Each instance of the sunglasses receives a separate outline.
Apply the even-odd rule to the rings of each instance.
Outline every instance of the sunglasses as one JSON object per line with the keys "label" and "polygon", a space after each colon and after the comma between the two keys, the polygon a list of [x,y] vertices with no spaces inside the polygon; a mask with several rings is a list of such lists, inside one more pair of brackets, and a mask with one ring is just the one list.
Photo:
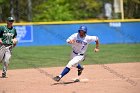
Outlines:
{"label": "sunglasses", "polygon": [[7,22],[14,22],[14,20],[10,20]]}

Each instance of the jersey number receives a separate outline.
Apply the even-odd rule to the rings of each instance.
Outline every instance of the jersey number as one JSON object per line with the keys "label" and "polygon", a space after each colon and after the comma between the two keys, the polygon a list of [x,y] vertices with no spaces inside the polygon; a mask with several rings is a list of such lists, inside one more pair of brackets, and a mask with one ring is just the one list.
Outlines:
{"label": "jersey number", "polygon": [[81,50],[84,49],[85,46],[82,46]]}

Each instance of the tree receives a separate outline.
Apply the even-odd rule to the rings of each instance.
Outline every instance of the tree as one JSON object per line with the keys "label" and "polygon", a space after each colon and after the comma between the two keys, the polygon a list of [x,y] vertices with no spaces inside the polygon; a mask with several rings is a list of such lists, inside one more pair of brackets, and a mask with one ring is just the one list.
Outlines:
{"label": "tree", "polygon": [[30,21],[31,23],[32,19],[32,4],[31,0],[28,0],[28,4],[27,2],[28,6],[27,10],[28,8],[28,21]]}
{"label": "tree", "polygon": [[124,8],[125,18],[140,18],[140,0],[124,0]]}
{"label": "tree", "polygon": [[[85,20],[90,19],[97,18],[99,15],[104,13],[104,3],[109,2],[113,4],[113,0],[35,0],[0,0],[0,13],[1,13],[0,17],[0,21],[4,21],[8,16],[15,16],[16,21],[20,21],[18,22],[25,21],[61,21],[78,20]],[[124,10],[125,18],[140,18],[140,0],[123,0],[124,2]],[[11,5],[10,3],[11,1]]]}
{"label": "tree", "polygon": [[36,21],[41,21],[39,20],[44,21],[62,21],[75,19],[74,18],[72,14],[72,12],[69,8],[70,5],[67,3],[65,3],[65,0],[49,0],[44,2],[42,3],[44,4],[41,4],[35,7],[33,13],[34,11],[33,16],[34,16],[33,20]]}
{"label": "tree", "polygon": [[101,12],[101,8],[102,2],[94,0],[76,0],[76,3],[75,0],[47,0],[49,1],[44,1],[43,4],[41,4],[35,7],[33,12],[35,13],[33,13],[34,17],[33,20],[36,21],[42,20],[43,21],[57,21],[74,20],[80,20],[92,18],[96,18],[99,13]]}
{"label": "tree", "polygon": [[7,13],[7,9],[5,8],[9,5],[7,4],[3,4],[8,1],[6,0],[0,0],[0,7],[1,11],[0,18],[1,16],[1,21],[2,23],[5,19],[5,13]]}
{"label": "tree", "polygon": [[10,16],[15,17],[14,14],[14,0],[10,0]]}
{"label": "tree", "polygon": [[20,18],[19,20],[19,0],[14,1],[16,2],[15,13],[17,23],[18,21],[19,23]]}

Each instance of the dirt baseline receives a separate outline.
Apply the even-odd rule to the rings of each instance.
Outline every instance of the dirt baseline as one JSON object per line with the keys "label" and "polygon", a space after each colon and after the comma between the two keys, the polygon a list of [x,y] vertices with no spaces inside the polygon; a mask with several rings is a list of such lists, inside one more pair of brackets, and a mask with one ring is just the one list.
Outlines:
{"label": "dirt baseline", "polygon": [[52,77],[59,74],[63,69],[63,67],[42,68],[27,69],[9,70],[8,69],[7,78],[0,78],[0,93],[139,93],[140,91],[140,63],[138,62],[135,63],[126,63],[114,64],[94,65],[86,65],[82,75],[80,77],[81,81],[79,82],[73,82],[72,78],[73,79],[77,77],[77,69],[73,68],[71,70],[60,82],[56,82],[52,80]]}

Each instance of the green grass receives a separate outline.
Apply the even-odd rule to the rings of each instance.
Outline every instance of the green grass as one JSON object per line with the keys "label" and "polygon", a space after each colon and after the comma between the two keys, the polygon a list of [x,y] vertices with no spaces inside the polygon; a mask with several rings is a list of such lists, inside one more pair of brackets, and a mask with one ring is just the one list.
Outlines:
{"label": "green grass", "polygon": [[[12,69],[30,68],[41,67],[49,67],[64,66],[68,63],[69,59],[69,56],[71,52],[71,47],[69,46],[37,46],[33,47],[16,47],[13,51],[13,53],[9,68]],[[111,44],[107,45],[100,45],[100,52],[97,53],[93,52],[93,48],[96,46],[90,45],[89,47],[86,54],[87,55],[86,60],[81,64],[99,64],[116,63],[133,62],[140,62],[140,44]],[[1,65],[0,67],[1,69]]]}

